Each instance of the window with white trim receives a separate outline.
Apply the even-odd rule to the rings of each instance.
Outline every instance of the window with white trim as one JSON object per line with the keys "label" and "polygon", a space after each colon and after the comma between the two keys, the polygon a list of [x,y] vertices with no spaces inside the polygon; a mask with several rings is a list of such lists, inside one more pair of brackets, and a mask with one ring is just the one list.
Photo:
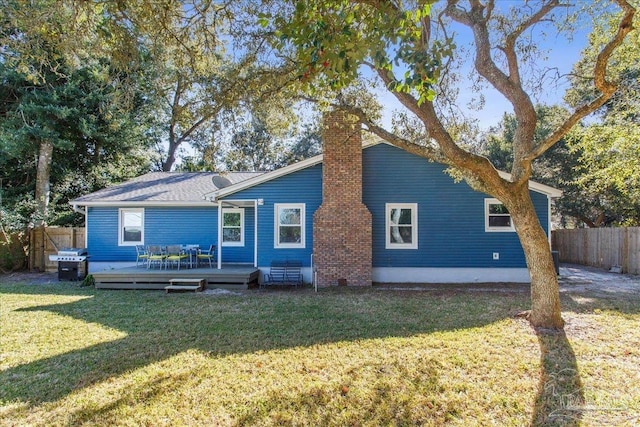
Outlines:
{"label": "window with white trim", "polygon": [[385,208],[386,212],[386,249],[417,249],[418,245],[417,230],[418,226],[417,217],[418,219],[417,211],[418,207],[417,203],[387,203]]}
{"label": "window with white trim", "polygon": [[275,248],[305,248],[305,204],[274,204],[275,228],[275,239],[274,244]]}
{"label": "window with white trim", "polygon": [[244,246],[244,209],[240,208],[222,208],[222,246]]}
{"label": "window with white trim", "polygon": [[144,244],[144,209],[140,208],[121,208],[119,211],[119,246],[128,246]]}
{"label": "window with white trim", "polygon": [[496,199],[487,198],[485,201],[485,232],[515,232],[511,216],[503,203]]}

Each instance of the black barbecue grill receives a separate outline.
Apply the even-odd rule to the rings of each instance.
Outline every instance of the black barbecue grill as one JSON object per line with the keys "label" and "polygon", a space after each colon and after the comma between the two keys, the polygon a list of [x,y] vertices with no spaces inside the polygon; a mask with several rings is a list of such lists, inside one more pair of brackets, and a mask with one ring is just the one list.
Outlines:
{"label": "black barbecue grill", "polygon": [[86,276],[88,272],[88,257],[86,248],[64,248],[58,251],[57,255],[50,255],[48,260],[58,262],[58,277],[59,281],[64,280],[76,281],[77,280],[83,280]]}

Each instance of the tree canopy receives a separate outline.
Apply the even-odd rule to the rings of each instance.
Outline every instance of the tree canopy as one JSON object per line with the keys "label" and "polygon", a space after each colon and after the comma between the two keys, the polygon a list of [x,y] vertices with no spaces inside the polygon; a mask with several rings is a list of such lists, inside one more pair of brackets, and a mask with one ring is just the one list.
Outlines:
{"label": "tree canopy", "polygon": [[[606,103],[616,90],[616,80],[606,73],[612,55],[632,30],[635,8],[625,0],[615,2],[621,13],[616,20],[617,24],[597,50],[591,75],[596,95],[578,104],[540,140],[536,139],[537,118],[532,92],[543,78],[545,70],[538,65],[540,59],[536,39],[551,30],[559,36],[572,24],[568,17],[581,18],[581,11],[557,0],[527,2],[513,6],[489,0],[433,2],[383,2],[335,0],[331,1],[296,1],[285,14],[264,13],[260,21],[267,29],[271,26],[279,37],[275,43],[277,48],[290,54],[290,60],[298,65],[299,80],[307,83],[312,93],[317,93],[317,88],[338,90],[331,102],[357,116],[367,129],[384,139],[408,151],[449,165],[474,188],[498,198],[510,212],[525,253],[532,280],[532,300],[531,321],[535,326],[562,327],[557,280],[546,236],[536,216],[528,190],[533,162],[564,137],[582,119]],[[446,109],[449,65],[466,56],[467,51],[473,55],[475,78],[492,87],[510,103],[515,117],[510,175],[504,178],[486,157],[474,153],[449,130]],[[375,76],[421,125],[425,138],[410,140],[385,128],[357,105],[345,101],[338,91],[368,74]],[[459,27],[471,34],[473,41],[469,51],[462,50],[454,27]]]}
{"label": "tree canopy", "polygon": [[[575,180],[575,184],[587,200],[592,200],[584,219],[589,226],[614,225],[640,225],[640,177],[637,172],[640,168],[640,105],[638,101],[640,94],[640,66],[637,59],[640,55],[640,34],[636,30],[628,37],[620,48],[613,55],[610,67],[610,73],[619,77],[619,85],[612,97],[583,125],[575,128],[569,136],[570,147],[579,158],[580,173]],[[571,79],[572,85],[566,96],[569,105],[577,105],[594,96],[594,88],[589,78],[590,74],[589,69],[594,60],[595,53],[602,44],[611,27],[616,25],[614,16],[601,21],[592,34],[581,60],[574,68]]]}

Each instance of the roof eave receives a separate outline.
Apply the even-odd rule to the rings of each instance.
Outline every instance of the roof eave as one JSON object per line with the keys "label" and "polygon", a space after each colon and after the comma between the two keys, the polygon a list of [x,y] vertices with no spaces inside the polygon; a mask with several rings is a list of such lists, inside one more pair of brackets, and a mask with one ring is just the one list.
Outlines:
{"label": "roof eave", "polygon": [[[264,174],[213,192],[205,194],[204,198],[214,201],[220,198],[225,197],[245,189],[289,174],[309,167],[314,166],[323,162],[323,155],[321,154]],[[382,140],[363,143],[362,147],[363,149],[386,142]]]}
{"label": "roof eave", "polygon": [[[556,198],[561,197],[563,193],[562,190],[557,189],[553,187],[543,184],[537,182],[529,179],[529,189],[546,195],[551,198]],[[502,171],[497,171],[502,178],[510,181],[512,178],[512,174]]]}
{"label": "roof eave", "polygon": [[220,198],[225,197],[243,190],[272,180],[315,165],[323,162],[323,155],[322,154],[313,157],[263,174],[210,193],[206,193],[203,197],[209,200],[214,201]]}
{"label": "roof eave", "polygon": [[166,207],[170,206],[175,207],[208,207],[212,206],[212,201],[207,200],[197,201],[120,201],[116,200],[106,201],[89,201],[73,200],[68,203],[73,206],[98,207]]}

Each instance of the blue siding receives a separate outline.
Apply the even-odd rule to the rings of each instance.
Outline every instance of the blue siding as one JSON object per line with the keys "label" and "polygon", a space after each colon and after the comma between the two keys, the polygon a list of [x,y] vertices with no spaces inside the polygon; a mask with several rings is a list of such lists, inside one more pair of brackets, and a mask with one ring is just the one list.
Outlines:
{"label": "blue siding", "polygon": [[[217,244],[217,207],[145,207],[144,224],[144,245],[157,244],[163,245],[172,244],[198,244],[203,248],[207,248],[211,244]],[[131,246],[118,246],[118,208],[90,207],[87,214],[88,234],[88,250],[92,261],[135,261],[135,248]],[[223,247],[223,262],[253,262],[254,228],[253,209],[245,209],[245,247]]]}
{"label": "blue siding", "polygon": [[[371,212],[373,221],[373,267],[527,267],[516,232],[485,232],[484,217],[484,199],[491,196],[474,191],[464,182],[457,183],[446,173],[443,165],[431,162],[386,144],[379,144],[363,151],[363,200]],[[385,203],[418,203],[418,249],[385,249],[385,207]],[[532,192],[533,199],[539,216],[546,230],[548,222],[547,196]],[[498,252],[501,258],[497,261],[492,259],[493,252]]]}
{"label": "blue siding", "polygon": [[[379,144],[363,150],[363,200],[372,214],[373,238],[373,267],[451,267],[492,268],[527,267],[516,232],[484,232],[484,200],[490,196],[472,190],[465,182],[455,183],[441,164],[430,162],[386,144]],[[228,200],[248,200],[263,199],[264,203],[258,207],[258,266],[267,266],[273,260],[296,260],[309,267],[313,246],[313,216],[322,201],[322,165],[315,165],[241,191],[227,197]],[[195,243],[204,247],[217,243],[217,206],[180,208],[176,207],[154,207],[145,209],[145,244]],[[88,249],[93,261],[135,261],[135,248],[128,246],[118,247],[118,208],[88,208]],[[418,249],[385,249],[385,207],[385,203],[418,203]],[[305,247],[298,249],[280,249],[274,247],[274,207],[275,203],[305,203]],[[245,208],[245,245],[241,247],[222,247],[223,262],[252,262],[254,251],[254,231],[255,212],[253,208]],[[548,197],[532,190],[531,195],[543,228],[548,231]],[[500,260],[491,259],[494,252],[500,253]]]}
{"label": "blue siding", "polygon": [[[305,266],[309,266],[313,245],[313,215],[322,202],[322,169],[320,165],[316,165],[230,195],[227,199],[263,199],[264,204],[258,207],[258,266],[268,266],[272,260],[294,260],[299,261]],[[274,248],[274,203],[305,203],[305,248],[295,249]]]}

